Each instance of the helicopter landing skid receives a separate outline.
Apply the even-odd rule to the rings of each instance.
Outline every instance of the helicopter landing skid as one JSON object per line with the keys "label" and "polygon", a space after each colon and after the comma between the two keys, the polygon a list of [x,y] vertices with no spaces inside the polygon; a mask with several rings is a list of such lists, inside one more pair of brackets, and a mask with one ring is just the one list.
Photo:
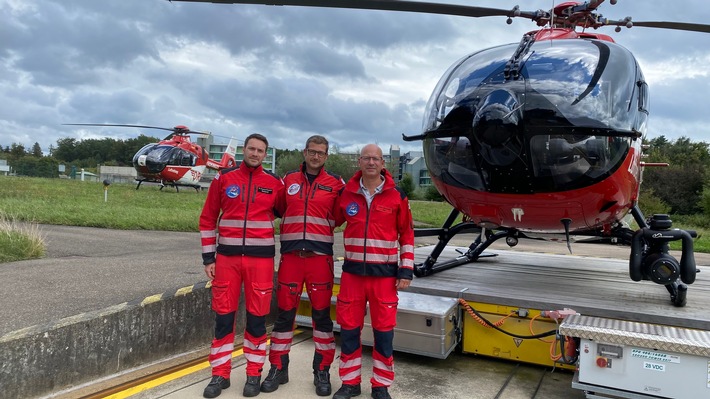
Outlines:
{"label": "helicopter landing skid", "polygon": [[[473,262],[482,257],[490,257],[497,256],[497,254],[485,254],[482,252],[498,239],[511,236],[511,232],[507,231],[501,231],[493,234],[472,222],[466,221],[453,225],[460,211],[453,209],[441,228],[427,229],[419,229],[415,230],[415,236],[429,236],[438,235],[439,241],[425,261],[419,264],[415,264],[414,271],[414,275],[418,277],[424,277],[465,264]],[[438,258],[449,242],[455,235],[474,230],[479,232],[477,239],[470,245],[467,251],[460,256],[448,261],[437,263]]]}

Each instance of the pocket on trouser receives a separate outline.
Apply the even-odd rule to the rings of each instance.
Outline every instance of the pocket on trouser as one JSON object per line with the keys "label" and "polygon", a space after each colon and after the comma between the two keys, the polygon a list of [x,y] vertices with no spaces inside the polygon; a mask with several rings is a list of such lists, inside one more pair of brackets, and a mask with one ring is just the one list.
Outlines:
{"label": "pocket on trouser", "polygon": [[227,314],[236,311],[236,304],[233,303],[230,291],[230,281],[213,281],[211,288],[212,295],[211,306],[212,310],[219,314]]}
{"label": "pocket on trouser", "polygon": [[319,310],[329,308],[331,303],[332,293],[333,287],[332,283],[328,282],[322,283],[313,282],[308,284],[307,288],[308,294],[312,307]]}
{"label": "pocket on trouser", "polygon": [[[377,304],[370,303],[372,328],[379,331],[388,331],[393,330],[396,325],[396,318],[398,303],[398,301],[384,301]],[[376,311],[372,308],[376,306]]]}
{"label": "pocket on trouser", "polygon": [[299,284],[293,282],[289,283],[279,281],[277,289],[277,298],[279,307],[285,310],[289,310],[294,309],[298,305],[300,301],[300,297]]}
{"label": "pocket on trouser", "polygon": [[273,287],[272,283],[253,282],[252,284],[251,301],[248,300],[246,306],[249,313],[258,316],[263,316],[269,313],[272,299]]}
{"label": "pocket on trouser", "polygon": [[343,300],[338,296],[336,308],[336,320],[342,329],[346,329],[348,330],[357,328],[362,326],[364,322],[364,310],[352,302]]}

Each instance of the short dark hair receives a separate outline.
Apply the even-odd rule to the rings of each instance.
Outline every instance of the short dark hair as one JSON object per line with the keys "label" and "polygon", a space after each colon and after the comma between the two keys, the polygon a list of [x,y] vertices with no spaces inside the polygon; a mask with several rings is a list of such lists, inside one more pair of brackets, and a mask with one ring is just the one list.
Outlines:
{"label": "short dark hair", "polygon": [[246,138],[244,142],[244,146],[246,146],[248,142],[252,139],[256,139],[261,141],[264,142],[267,148],[269,146],[267,138],[263,135],[258,133],[253,133],[246,137]]}
{"label": "short dark hair", "polygon": [[328,152],[329,148],[329,144],[328,140],[324,137],[320,135],[314,135],[310,137],[309,137],[306,142],[305,149],[308,149],[309,143],[313,143],[318,145],[325,144],[326,148],[326,153]]}

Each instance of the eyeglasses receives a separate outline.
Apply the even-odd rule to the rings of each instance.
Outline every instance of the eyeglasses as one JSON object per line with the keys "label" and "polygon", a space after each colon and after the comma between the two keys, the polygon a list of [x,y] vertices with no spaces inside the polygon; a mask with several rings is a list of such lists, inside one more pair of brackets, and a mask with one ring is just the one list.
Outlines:
{"label": "eyeglasses", "polygon": [[317,156],[321,158],[323,158],[327,156],[327,152],[314,150],[310,149],[307,149],[307,154],[312,157]]}
{"label": "eyeglasses", "polygon": [[361,160],[368,163],[371,162],[375,162],[375,163],[379,162],[383,160],[383,158],[377,157],[365,156],[361,156],[360,159]]}

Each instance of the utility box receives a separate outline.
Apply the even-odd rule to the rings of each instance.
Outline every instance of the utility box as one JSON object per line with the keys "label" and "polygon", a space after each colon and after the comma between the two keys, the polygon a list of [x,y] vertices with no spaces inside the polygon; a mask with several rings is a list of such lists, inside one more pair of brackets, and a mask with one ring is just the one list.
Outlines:
{"label": "utility box", "polygon": [[650,324],[577,315],[573,315],[566,318],[560,326],[560,333],[567,336],[580,338],[578,370],[573,383],[573,388],[625,398],[710,398],[710,331],[697,330]]}
{"label": "utility box", "polygon": [[[460,321],[458,299],[405,292],[398,292],[399,299],[393,344],[394,350],[437,358],[444,359],[454,350],[460,339]],[[374,342],[369,311],[365,318],[365,325],[362,331],[361,338],[363,344],[372,346]]]}

